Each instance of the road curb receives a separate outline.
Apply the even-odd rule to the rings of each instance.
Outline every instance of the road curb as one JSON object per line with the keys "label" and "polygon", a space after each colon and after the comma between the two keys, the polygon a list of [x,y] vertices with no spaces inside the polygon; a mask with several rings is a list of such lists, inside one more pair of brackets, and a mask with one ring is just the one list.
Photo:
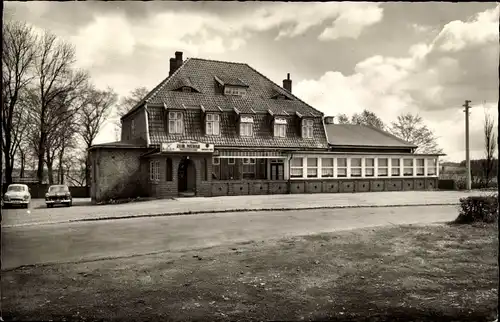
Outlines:
{"label": "road curb", "polygon": [[84,222],[125,219],[144,218],[162,217],[188,215],[196,215],[220,213],[241,212],[252,212],[275,211],[286,211],[309,210],[334,209],[370,208],[384,208],[407,207],[441,206],[455,206],[460,204],[457,202],[452,202],[450,203],[439,203],[417,204],[400,204],[378,205],[345,205],[327,206],[305,207],[268,208],[256,208],[234,209],[210,210],[189,211],[154,214],[139,214],[119,216],[114,216],[91,218],[87,218],[71,219],[62,221],[40,222],[22,224],[12,225],[5,225],[1,228],[10,228],[28,226],[65,223]]}

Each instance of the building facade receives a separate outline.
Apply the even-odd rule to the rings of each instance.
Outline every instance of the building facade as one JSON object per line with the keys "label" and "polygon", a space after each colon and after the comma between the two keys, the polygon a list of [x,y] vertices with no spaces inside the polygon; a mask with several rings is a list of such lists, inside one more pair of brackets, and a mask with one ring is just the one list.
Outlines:
{"label": "building facade", "polygon": [[96,202],[118,198],[139,197],[217,196],[230,195],[336,192],[431,189],[437,186],[437,155],[417,155],[413,153],[416,147],[377,129],[359,126],[346,127],[332,122],[332,118],[327,117],[292,94],[292,82],[289,74],[280,87],[247,64],[217,61],[194,58],[183,61],[181,52],[175,52],[175,58],[170,58],[170,75],[122,118],[122,134],[119,142],[96,145],[89,150],[92,170],[91,197]]}

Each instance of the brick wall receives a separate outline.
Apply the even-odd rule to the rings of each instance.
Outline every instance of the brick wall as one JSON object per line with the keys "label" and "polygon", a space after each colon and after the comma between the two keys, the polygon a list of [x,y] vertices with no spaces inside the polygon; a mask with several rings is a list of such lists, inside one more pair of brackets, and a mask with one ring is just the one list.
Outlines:
{"label": "brick wall", "polygon": [[146,185],[146,181],[148,174],[144,165],[145,160],[140,160],[140,155],[146,152],[146,149],[135,149],[101,148],[91,151],[91,161],[95,166],[92,167],[91,196],[93,202],[97,202],[112,199],[146,197],[150,195],[150,191]]}
{"label": "brick wall", "polygon": [[[127,141],[136,139],[141,138],[147,141],[146,120],[145,109],[141,107],[138,111],[124,119],[122,123],[121,141]],[[132,119],[135,123],[135,135],[132,135]]]}

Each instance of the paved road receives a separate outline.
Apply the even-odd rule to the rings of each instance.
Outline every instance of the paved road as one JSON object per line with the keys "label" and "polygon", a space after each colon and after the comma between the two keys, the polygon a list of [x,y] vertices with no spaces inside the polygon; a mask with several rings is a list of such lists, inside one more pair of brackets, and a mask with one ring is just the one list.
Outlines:
{"label": "paved road", "polygon": [[24,226],[7,228],[2,228],[2,269],[8,269],[22,265],[45,263],[55,263],[90,260],[109,257],[117,257],[156,252],[186,250],[237,242],[268,239],[356,228],[393,224],[426,223],[453,220],[457,215],[457,206],[426,206],[421,207],[363,208],[298,211],[256,212],[221,213],[187,216],[177,216],[96,221]]}
{"label": "paved road", "polygon": [[60,207],[47,209],[38,201],[34,200],[29,212],[25,209],[8,209],[3,211],[2,217],[2,228],[14,225],[25,225],[45,223],[56,223],[93,218],[149,215],[179,213],[185,212],[222,211],[242,209],[268,209],[293,208],[298,209],[320,207],[378,206],[397,205],[440,204],[458,203],[460,197],[483,194],[477,191],[468,192],[450,191],[407,191],[405,192],[338,193],[334,194],[300,194],[249,196],[233,196],[206,198],[199,197],[195,198],[184,198],[173,200],[168,199],[113,205],[89,205],[89,199],[74,199],[75,206],[70,208]]}

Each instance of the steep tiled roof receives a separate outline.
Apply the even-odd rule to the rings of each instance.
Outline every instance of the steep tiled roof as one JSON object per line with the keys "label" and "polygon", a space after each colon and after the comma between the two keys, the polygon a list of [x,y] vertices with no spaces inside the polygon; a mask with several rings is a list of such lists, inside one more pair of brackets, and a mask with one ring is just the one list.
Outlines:
{"label": "steep tiled roof", "polygon": [[146,142],[142,139],[135,139],[137,140],[125,141],[120,141],[110,142],[99,144],[93,144],[89,150],[97,148],[145,148],[147,147]]}
{"label": "steep tiled roof", "polygon": [[[321,119],[323,114],[279,86],[246,64],[192,58],[186,60],[170,77],[166,79],[148,94],[133,110],[139,108],[144,103],[148,105],[150,144],[156,144],[184,139],[197,140],[222,146],[267,147],[327,148],[327,144]],[[184,109],[188,107],[194,107],[197,111],[190,109],[186,111],[185,134],[181,135],[168,134],[166,130],[166,115],[163,106],[172,109]],[[202,109],[206,111],[224,111],[221,121],[221,136],[212,137],[203,135],[204,124],[201,114]],[[235,109],[244,114],[254,114],[255,121],[254,138],[249,138],[240,137],[236,127]],[[275,115],[289,117],[291,121],[286,138],[274,138],[268,111]],[[299,127],[296,112],[305,117],[315,117],[314,139],[302,139],[298,132]],[[221,83],[248,87],[245,96],[233,96],[221,94],[216,88]],[[199,93],[176,91],[180,84],[195,88]],[[279,99],[273,98],[278,94],[282,94],[290,99]]]}
{"label": "steep tiled roof", "polygon": [[391,134],[376,128],[362,125],[344,124],[325,124],[328,142],[330,145],[337,146],[347,146],[358,147],[362,146],[373,147],[387,147],[416,148],[416,146],[398,138]]}

